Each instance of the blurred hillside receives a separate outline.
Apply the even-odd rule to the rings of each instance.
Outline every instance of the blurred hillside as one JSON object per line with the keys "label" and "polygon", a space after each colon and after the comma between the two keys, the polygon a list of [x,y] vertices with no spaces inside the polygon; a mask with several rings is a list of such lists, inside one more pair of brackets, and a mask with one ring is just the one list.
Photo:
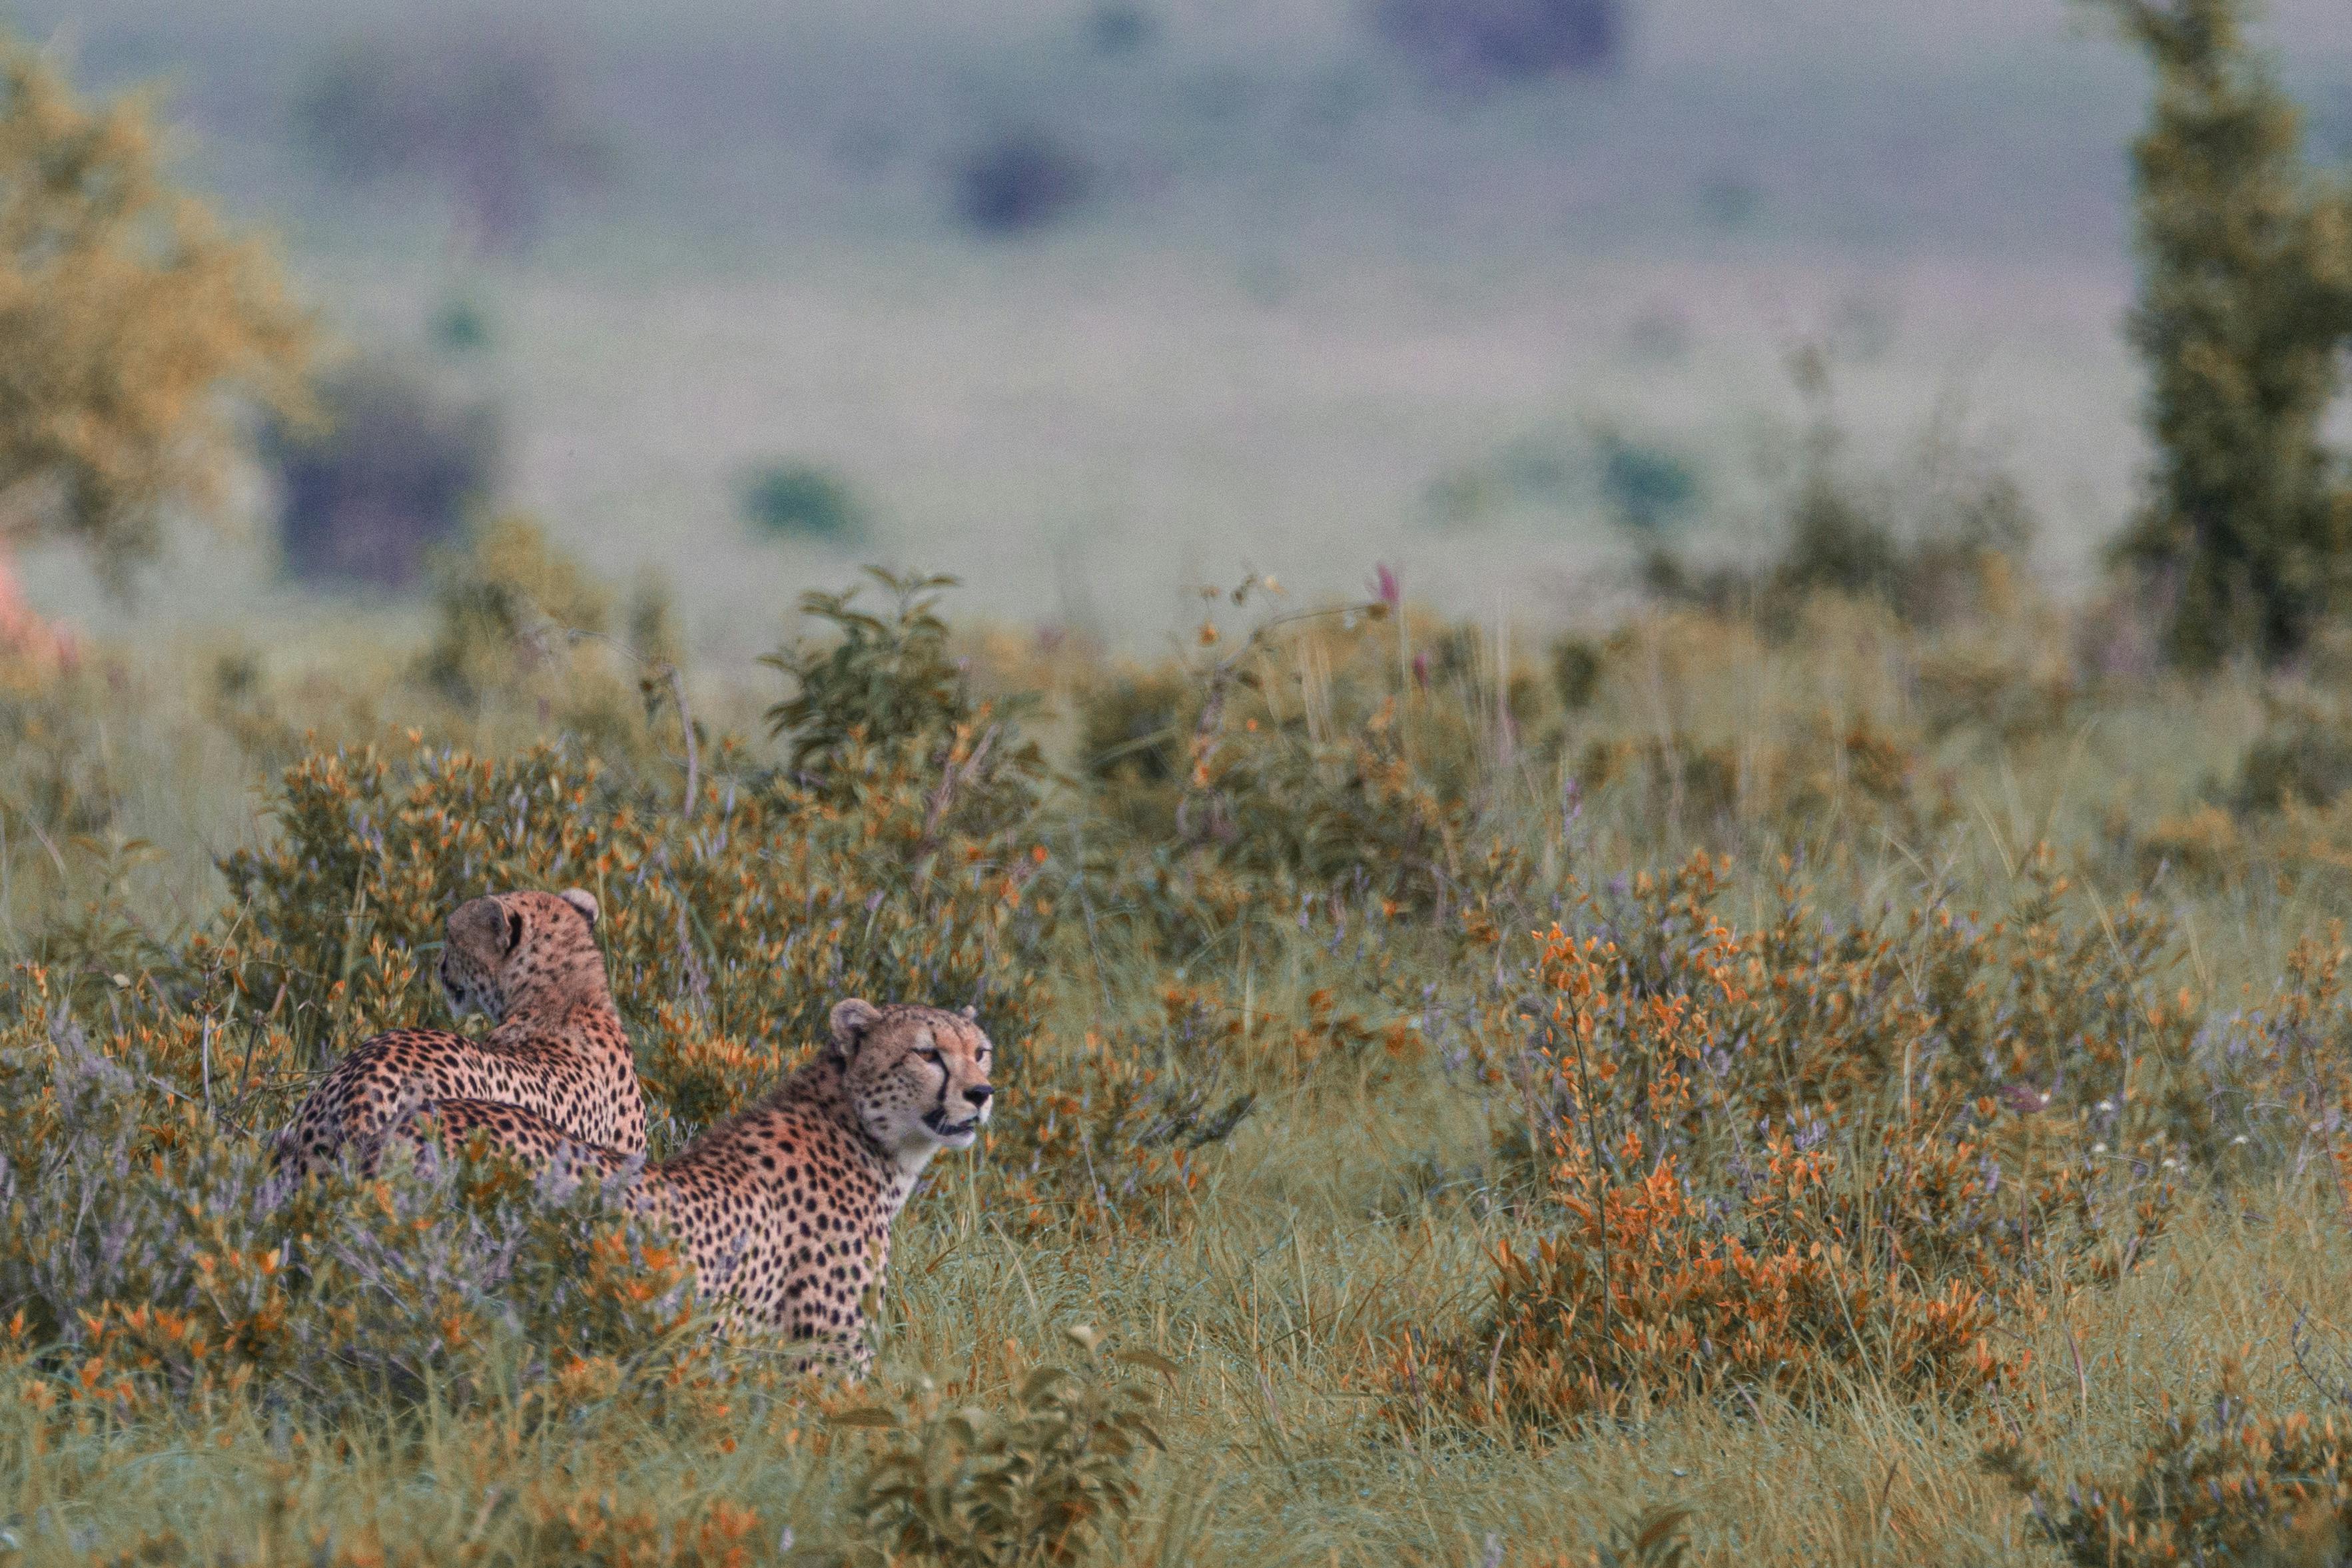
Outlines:
{"label": "blurred hillside", "polygon": [[[1797,415],[1783,364],[1798,343],[1827,345],[1858,450],[1891,455],[1940,420],[2013,468],[2040,520],[2047,569],[2077,578],[2133,496],[2135,381],[2115,331],[2128,285],[2124,150],[2144,100],[2137,61],[2065,5],[2002,0],[1952,11],[1826,0],[1628,0],[1605,68],[1508,85],[1410,58],[1379,7],[1349,0],[1003,4],[941,17],[913,4],[406,5],[366,18],[270,0],[176,6],[136,0],[16,7],[100,89],[160,79],[191,138],[190,171],[242,217],[280,229],[331,325],[365,347],[422,345],[455,300],[487,324],[471,374],[501,399],[513,441],[504,498],[543,512],[554,535],[608,574],[663,563],[701,641],[759,646],[803,584],[870,554],[962,573],[1007,615],[1074,620],[1120,632],[1170,622],[1169,584],[1255,566],[1313,591],[1351,588],[1381,559],[1441,604],[1557,619],[1627,553],[1591,437],[1600,429],[1668,453],[1695,476],[1685,527],[1737,541],[1756,531],[1771,450]],[[471,60],[520,57],[595,143],[596,176],[548,195],[546,221],[514,255],[475,258],[460,204],[424,177],[352,184],[322,157],[301,115],[336,68],[457,81]],[[2352,148],[2352,35],[2329,0],[2276,6],[2271,33],[2321,151]],[[142,620],[317,607],[277,584],[260,526],[243,544],[185,540],[168,590],[142,605]],[[834,474],[871,521],[859,538],[762,539],[740,515],[745,477],[775,461]],[[36,594],[103,618],[79,562],[36,563]],[[1026,213],[1037,189],[1055,190],[1034,227],[990,233],[977,213]]]}

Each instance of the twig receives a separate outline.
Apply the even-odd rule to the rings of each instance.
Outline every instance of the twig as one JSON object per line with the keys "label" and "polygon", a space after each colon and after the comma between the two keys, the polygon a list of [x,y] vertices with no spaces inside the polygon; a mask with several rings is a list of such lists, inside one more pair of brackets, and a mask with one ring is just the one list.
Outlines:
{"label": "twig", "polygon": [[667,664],[667,674],[673,699],[679,712],[686,760],[685,796],[682,811],[683,819],[690,822],[695,816],[698,789],[698,754],[697,739],[681,669],[673,660]]}

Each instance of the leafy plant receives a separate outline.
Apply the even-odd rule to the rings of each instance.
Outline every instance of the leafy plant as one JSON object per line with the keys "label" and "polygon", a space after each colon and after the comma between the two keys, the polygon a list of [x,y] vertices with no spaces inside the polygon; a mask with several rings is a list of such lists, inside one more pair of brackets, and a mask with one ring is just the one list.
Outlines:
{"label": "leafy plant", "polygon": [[828,645],[800,639],[761,658],[794,681],[793,694],[766,711],[772,735],[789,738],[793,772],[821,790],[838,795],[853,782],[845,760],[866,746],[912,755],[940,775],[937,813],[960,823],[992,824],[1020,818],[1034,807],[1044,764],[1040,752],[1016,727],[1019,701],[1003,706],[974,697],[963,665],[948,653],[948,628],[937,613],[940,594],[956,584],[954,577],[901,575],[870,566],[866,574],[897,601],[887,615],[874,615],[854,605],[858,590],[807,593],[800,601],[803,614],[833,626],[839,636]]}
{"label": "leafy plant", "polygon": [[[940,1568],[1032,1568],[1087,1563],[1117,1540],[1143,1493],[1140,1470],[1150,1453],[1165,1447],[1151,1420],[1157,1398],[1143,1383],[1112,1381],[1099,1353],[1100,1335],[1082,1326],[1066,1331],[1084,1359],[1075,1367],[1041,1365],[1021,1381],[1007,1410],[919,1408],[908,1423],[882,1409],[864,1411],[860,1423],[887,1426],[889,1444],[857,1479],[851,1510],[866,1540],[851,1549],[814,1553],[803,1561],[851,1568],[883,1568],[893,1563],[932,1563]],[[1125,1352],[1116,1357],[1172,1377],[1173,1365],[1149,1352]]]}

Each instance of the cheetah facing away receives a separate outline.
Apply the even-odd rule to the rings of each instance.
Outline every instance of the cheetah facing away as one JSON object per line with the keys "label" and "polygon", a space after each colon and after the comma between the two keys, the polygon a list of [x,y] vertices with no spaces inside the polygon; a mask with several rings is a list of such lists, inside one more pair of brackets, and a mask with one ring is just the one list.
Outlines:
{"label": "cheetah facing away", "polygon": [[[858,1374],[871,1363],[865,1304],[879,1297],[888,1254],[890,1226],[929,1161],[942,1149],[969,1147],[990,1115],[992,1046],[970,1013],[847,999],[832,1009],[830,1045],[761,1100],[711,1127],[679,1155],[647,1168],[625,1194],[631,1208],[667,1225],[688,1251],[702,1295],[721,1300],[727,1320],[814,1342],[814,1360],[845,1362]],[[628,1182],[639,1163],[568,1136],[529,1109],[453,1098],[421,1109],[387,1134],[423,1148],[455,1149],[482,1145],[562,1178]]]}
{"label": "cheetah facing away", "polygon": [[559,895],[537,891],[507,892],[472,899],[449,915],[437,976],[455,1013],[480,1013],[495,1026],[484,1040],[440,1030],[402,1029],[375,1036],[356,1047],[308,1095],[275,1146],[274,1161],[281,1174],[299,1179],[331,1163],[355,1139],[364,1150],[384,1129],[425,1102],[459,1097],[526,1108],[562,1132],[631,1154],[644,1152],[646,1115],[630,1047],[610,993],[604,962],[593,935],[599,907],[592,894],[572,889]]}

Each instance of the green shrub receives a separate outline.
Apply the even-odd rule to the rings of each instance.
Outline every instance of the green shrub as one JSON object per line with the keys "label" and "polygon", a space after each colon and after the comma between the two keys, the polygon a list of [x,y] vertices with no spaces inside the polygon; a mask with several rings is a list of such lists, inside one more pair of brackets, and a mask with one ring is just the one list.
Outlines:
{"label": "green shrub", "polygon": [[420,668],[425,681],[453,701],[472,706],[544,670],[565,693],[567,711],[583,706],[571,685],[583,671],[577,636],[602,637],[614,613],[609,593],[577,563],[551,545],[538,523],[512,513],[496,517],[473,534],[462,551],[440,558],[435,574],[436,634]]}
{"label": "green shrub", "polygon": [[856,588],[839,594],[811,592],[801,600],[802,613],[831,626],[839,635],[827,644],[798,639],[761,660],[793,680],[794,692],[766,712],[772,735],[789,739],[792,770],[805,784],[838,800],[854,792],[856,770],[845,760],[872,746],[892,756],[903,752],[940,778],[936,824],[994,825],[1020,818],[1034,808],[1045,763],[1035,744],[1022,736],[1017,721],[1023,701],[999,705],[974,697],[964,666],[948,654],[946,624],[936,614],[940,593],[956,584],[952,576],[905,576],[871,567],[866,572],[897,603],[886,616],[856,608]]}

